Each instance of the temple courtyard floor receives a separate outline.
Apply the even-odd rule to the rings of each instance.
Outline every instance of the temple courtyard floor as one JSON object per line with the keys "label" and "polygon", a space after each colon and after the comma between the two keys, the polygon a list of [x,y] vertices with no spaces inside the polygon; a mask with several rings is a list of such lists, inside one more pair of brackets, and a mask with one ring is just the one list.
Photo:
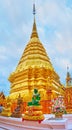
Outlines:
{"label": "temple courtyard floor", "polygon": [[18,118],[8,117],[0,116],[0,130],[72,130],[72,114],[67,114],[62,116],[64,117],[61,119],[55,119],[54,115],[50,114],[45,114],[44,117],[45,115],[45,119],[40,123],[37,121],[22,121],[22,118]]}

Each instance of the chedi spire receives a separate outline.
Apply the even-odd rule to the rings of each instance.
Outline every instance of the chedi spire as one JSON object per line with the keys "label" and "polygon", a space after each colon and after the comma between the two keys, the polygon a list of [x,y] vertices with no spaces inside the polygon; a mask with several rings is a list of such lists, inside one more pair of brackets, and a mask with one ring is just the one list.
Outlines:
{"label": "chedi spire", "polygon": [[36,37],[38,38],[37,27],[36,26],[35,17],[36,11],[35,6],[35,2],[33,5],[33,10],[34,20],[33,27],[32,31],[31,38]]}

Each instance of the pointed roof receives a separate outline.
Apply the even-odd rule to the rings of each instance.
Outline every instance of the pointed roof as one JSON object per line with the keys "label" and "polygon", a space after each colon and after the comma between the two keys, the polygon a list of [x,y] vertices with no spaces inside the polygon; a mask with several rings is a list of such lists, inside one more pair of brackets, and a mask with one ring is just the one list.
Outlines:
{"label": "pointed roof", "polygon": [[5,96],[3,92],[0,92],[0,98],[6,99],[5,98]]}
{"label": "pointed roof", "polygon": [[36,28],[35,16],[34,19],[33,27],[32,31],[31,38],[36,37],[38,38],[37,27]]}
{"label": "pointed roof", "polygon": [[67,78],[70,78],[69,67],[67,65]]}
{"label": "pointed roof", "polygon": [[38,38],[37,27],[36,26],[35,17],[36,11],[35,6],[35,2],[33,5],[33,10],[34,20],[33,27],[32,31],[31,38],[36,37]]}

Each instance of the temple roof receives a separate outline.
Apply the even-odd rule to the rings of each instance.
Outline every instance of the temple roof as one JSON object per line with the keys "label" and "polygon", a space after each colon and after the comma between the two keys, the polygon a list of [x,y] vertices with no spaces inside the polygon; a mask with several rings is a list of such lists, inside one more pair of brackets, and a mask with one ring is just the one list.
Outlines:
{"label": "temple roof", "polygon": [[5,96],[3,92],[0,92],[0,98],[6,99],[5,98]]}

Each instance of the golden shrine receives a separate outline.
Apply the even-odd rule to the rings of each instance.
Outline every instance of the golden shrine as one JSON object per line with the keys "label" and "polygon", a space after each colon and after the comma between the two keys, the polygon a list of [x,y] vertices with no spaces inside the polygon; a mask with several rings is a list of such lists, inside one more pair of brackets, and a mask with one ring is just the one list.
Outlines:
{"label": "golden shrine", "polygon": [[69,71],[67,72],[66,81],[66,86],[64,98],[65,98],[65,104],[67,112],[68,113],[72,113],[72,79],[70,75]]}
{"label": "golden shrine", "polygon": [[64,95],[64,86],[61,84],[60,79],[58,75],[55,71],[53,67],[49,57],[48,56],[44,47],[39,38],[36,25],[35,14],[35,5],[34,3],[33,8],[34,19],[32,33],[29,41],[26,46],[18,64],[14,72],[11,73],[9,77],[9,81],[11,82],[10,93],[9,97],[13,100],[13,99],[17,99],[18,95],[20,94],[24,101],[27,102],[31,101],[32,97],[32,95],[34,88],[37,88],[41,96],[41,101],[45,101],[45,104],[48,100],[50,101],[54,98],[58,96],[59,95]]}
{"label": "golden shrine", "polygon": [[3,109],[2,113],[0,114],[3,116],[9,116],[7,117],[11,116],[11,101],[9,97],[7,97],[6,101],[6,105]]}

